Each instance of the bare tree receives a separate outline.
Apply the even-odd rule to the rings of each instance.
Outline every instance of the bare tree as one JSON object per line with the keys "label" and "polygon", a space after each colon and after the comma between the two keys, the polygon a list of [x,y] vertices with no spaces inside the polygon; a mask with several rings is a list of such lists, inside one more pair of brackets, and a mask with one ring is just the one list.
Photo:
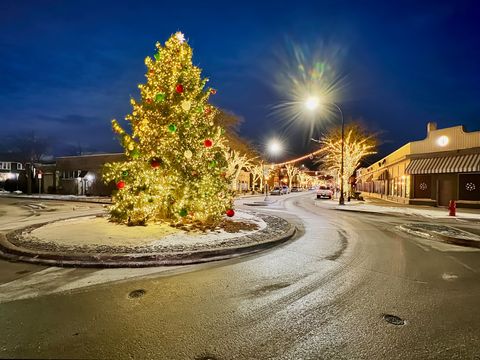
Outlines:
{"label": "bare tree", "polygon": [[376,153],[377,141],[376,134],[368,133],[363,126],[358,123],[350,123],[345,127],[344,146],[344,174],[343,179],[340,179],[342,154],[342,147],[341,128],[335,128],[325,134],[318,140],[322,150],[320,164],[321,168],[326,172],[336,177],[339,181],[343,181],[345,185],[353,174],[360,164],[360,161],[369,155]]}
{"label": "bare tree", "polygon": [[313,181],[311,176],[302,171],[300,171],[297,176],[299,180],[300,185],[302,188],[306,188],[310,183],[311,185]]}
{"label": "bare tree", "polygon": [[227,170],[226,174],[231,180],[231,185],[232,189],[236,190],[236,186],[240,173],[243,168],[249,168],[252,163],[253,158],[248,158],[246,154],[241,154],[238,150],[230,150],[225,153],[227,162]]}
{"label": "bare tree", "polygon": [[215,123],[222,126],[225,130],[225,135],[227,139],[228,144],[230,148],[239,152],[245,155],[249,158],[255,158],[261,155],[255,150],[253,146],[248,140],[243,138],[238,135],[239,128],[243,121],[242,118],[230,112],[220,109],[217,115],[214,120]]}
{"label": "bare tree", "polygon": [[295,176],[299,173],[299,169],[296,167],[290,164],[288,164],[284,167],[286,167],[286,170],[288,178],[289,183],[289,187],[291,190],[293,180]]}
{"label": "bare tree", "polygon": [[248,168],[252,175],[252,180],[253,184],[256,184],[259,180],[260,182],[260,191],[263,191],[264,175],[264,171],[265,167],[263,162],[258,162],[260,163],[255,163],[251,164]]}
{"label": "bare tree", "polygon": [[9,144],[9,149],[15,153],[17,153],[20,161],[27,162],[39,162],[44,156],[48,154],[49,148],[49,142],[47,138],[41,137],[35,134],[32,130],[32,132],[15,136],[10,139]]}

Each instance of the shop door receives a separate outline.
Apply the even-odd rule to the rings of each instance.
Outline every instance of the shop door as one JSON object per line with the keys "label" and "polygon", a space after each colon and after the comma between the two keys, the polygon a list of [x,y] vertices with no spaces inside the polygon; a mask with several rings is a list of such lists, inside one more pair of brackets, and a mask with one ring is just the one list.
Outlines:
{"label": "shop door", "polygon": [[450,200],[456,200],[457,184],[456,175],[450,174],[446,175],[440,175],[438,181],[438,206],[448,206]]}

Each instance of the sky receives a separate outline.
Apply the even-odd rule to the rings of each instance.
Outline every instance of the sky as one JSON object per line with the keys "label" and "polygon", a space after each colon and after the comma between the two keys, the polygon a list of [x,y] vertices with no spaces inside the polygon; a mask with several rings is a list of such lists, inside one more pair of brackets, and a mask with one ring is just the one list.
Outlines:
{"label": "sky", "polygon": [[371,132],[379,133],[381,143],[378,156],[383,156],[410,141],[424,139],[427,121],[436,121],[439,127],[463,125],[470,131],[480,130],[480,5],[473,1],[295,1],[191,1],[1,1],[0,8],[0,130],[3,136],[32,132],[49,138],[56,155],[64,155],[74,150],[108,152],[121,151],[110,125],[111,118],[122,119],[130,112],[129,98],[139,96],[137,85],[145,81],[144,57],[153,55],[156,41],[165,42],[172,33],[182,30],[194,51],[194,63],[202,68],[217,93],[212,99],[215,104],[242,117],[241,135],[261,147],[273,136],[281,138],[285,148],[282,160],[305,154],[315,148],[309,137],[316,137],[341,121],[334,112],[306,121],[300,118],[293,121],[290,115],[274,110],[292,96],[292,85],[286,80],[295,70],[295,54],[302,53],[308,63],[322,62],[336,76],[338,89],[333,100],[344,112],[346,123],[359,118]]}

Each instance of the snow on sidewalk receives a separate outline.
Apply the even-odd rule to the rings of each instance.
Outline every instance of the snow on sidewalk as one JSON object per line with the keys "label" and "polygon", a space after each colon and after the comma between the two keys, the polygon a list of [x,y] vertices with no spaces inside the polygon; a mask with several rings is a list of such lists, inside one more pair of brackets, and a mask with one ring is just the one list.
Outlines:
{"label": "snow on sidewalk", "polygon": [[382,213],[399,214],[413,216],[420,216],[428,218],[441,219],[453,218],[461,219],[480,220],[480,211],[476,212],[470,212],[462,211],[462,209],[457,209],[456,217],[448,216],[448,209],[444,208],[432,208],[418,207],[410,205],[380,205],[370,201],[360,202],[354,201],[345,203],[345,205],[338,205],[337,200],[331,200],[329,201],[323,201],[327,206],[338,210]]}

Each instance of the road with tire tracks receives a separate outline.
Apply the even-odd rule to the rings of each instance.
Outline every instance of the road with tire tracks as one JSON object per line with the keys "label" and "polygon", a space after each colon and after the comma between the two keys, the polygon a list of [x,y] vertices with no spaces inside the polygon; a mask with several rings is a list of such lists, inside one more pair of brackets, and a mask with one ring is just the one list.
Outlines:
{"label": "road with tire tracks", "polygon": [[[395,226],[413,220],[399,216],[362,214],[327,209],[311,192],[276,197],[276,202],[269,206],[255,209],[283,217],[295,223],[298,229],[296,237],[279,247],[257,254],[231,260],[183,267],[139,269],[67,269],[43,267],[20,263],[0,262],[0,358],[157,359],[381,359],[462,359],[480,357],[480,254],[478,250],[413,237],[397,230]],[[12,221],[33,221],[25,204],[2,199],[0,208],[9,210],[0,219],[0,230],[7,231]],[[57,202],[57,211],[45,212],[45,216],[68,216],[72,203]],[[75,212],[101,211],[101,205],[82,204]]]}

